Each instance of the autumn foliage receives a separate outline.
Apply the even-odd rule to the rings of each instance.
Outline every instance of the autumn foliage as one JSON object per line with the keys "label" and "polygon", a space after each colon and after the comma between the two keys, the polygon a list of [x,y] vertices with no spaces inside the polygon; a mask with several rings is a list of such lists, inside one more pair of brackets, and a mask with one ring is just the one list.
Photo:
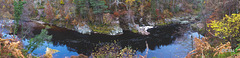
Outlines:
{"label": "autumn foliage", "polygon": [[193,58],[191,57],[197,58],[201,57],[206,58],[204,57],[209,58],[217,57],[216,56],[225,53],[223,52],[227,52],[223,50],[226,49],[224,50],[229,49],[231,49],[231,45],[230,42],[224,43],[226,44],[221,44],[218,46],[214,47],[209,44],[211,43],[209,43],[207,38],[201,38],[203,39],[195,38],[194,39],[194,45],[195,49],[190,52],[189,53],[186,57],[187,58]]}
{"label": "autumn foliage", "polygon": [[231,16],[225,15],[225,17],[221,20],[212,20],[211,23],[208,24],[208,28],[209,27],[213,30],[208,30],[214,32],[214,36],[217,36],[223,38],[228,38],[229,39],[234,38],[238,40],[240,40],[238,37],[239,35],[239,30],[240,24],[239,26],[240,22],[240,14],[232,14]]}
{"label": "autumn foliage", "polygon": [[0,38],[0,45],[1,43],[0,48],[1,46],[0,53],[1,51],[0,56],[0,57],[7,58],[24,58],[24,54],[23,56],[21,49],[23,49],[21,44],[20,41],[18,41],[14,39],[4,39]]}
{"label": "autumn foliage", "polygon": [[208,0],[210,1],[205,1],[205,5],[206,3],[205,7],[206,9],[204,11],[205,15],[207,13],[211,13],[211,14],[208,19],[208,23],[210,20],[218,20],[222,19],[225,15],[225,14],[230,15],[234,13],[237,13],[239,11],[240,7],[237,7],[240,5],[240,1],[234,0]]}
{"label": "autumn foliage", "polygon": [[53,7],[51,5],[49,1],[46,3],[46,5],[44,11],[46,15],[46,19],[50,20],[54,19],[55,15],[53,11]]}

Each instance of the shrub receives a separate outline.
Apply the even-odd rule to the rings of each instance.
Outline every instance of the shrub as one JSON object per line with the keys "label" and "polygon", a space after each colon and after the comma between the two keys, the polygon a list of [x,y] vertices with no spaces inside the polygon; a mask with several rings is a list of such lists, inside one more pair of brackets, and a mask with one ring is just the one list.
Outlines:
{"label": "shrub", "polygon": [[0,58],[2,57],[5,58],[24,58],[24,54],[23,56],[21,49],[23,49],[21,44],[20,41],[17,41],[13,39],[4,39],[0,38],[0,49],[1,47],[0,52]]}
{"label": "shrub", "polygon": [[237,36],[239,36],[238,32],[239,34],[240,20],[240,14],[232,14],[231,16],[225,15],[225,16],[222,20],[216,21],[218,20],[212,20],[211,23],[208,24],[208,27],[212,28],[212,30],[208,30],[214,32],[214,35],[219,37],[222,38],[227,38],[229,41],[229,39],[233,39],[233,38],[238,40],[239,42],[240,38]]}
{"label": "shrub", "polygon": [[53,8],[50,3],[49,0],[46,4],[44,11],[46,15],[46,19],[50,20],[54,19],[55,16],[54,15]]}
{"label": "shrub", "polygon": [[207,38],[202,38],[202,40],[197,38],[194,38],[194,45],[195,49],[190,52],[189,53],[186,57],[187,58],[193,58],[191,57],[200,58],[201,57],[206,58],[204,57],[208,58],[225,57],[231,56],[231,54],[228,54],[232,52],[224,51],[225,50],[230,50],[231,49],[231,45],[230,47],[231,43],[230,42],[224,43],[226,44],[221,44],[216,47],[212,47],[207,40]]}
{"label": "shrub", "polygon": [[19,25],[20,15],[22,14],[23,4],[27,3],[24,1],[17,1],[19,2],[15,1],[14,0],[13,6],[14,4],[14,16],[15,22],[14,22],[16,26],[15,25],[14,31],[14,35],[17,31],[17,26]]}
{"label": "shrub", "polygon": [[137,52],[129,47],[122,48],[118,45],[114,43],[111,43],[109,44],[98,45],[101,46],[97,49],[96,50],[96,51],[91,54],[91,57],[96,58],[94,57],[99,58],[136,58],[136,57],[135,53]]}

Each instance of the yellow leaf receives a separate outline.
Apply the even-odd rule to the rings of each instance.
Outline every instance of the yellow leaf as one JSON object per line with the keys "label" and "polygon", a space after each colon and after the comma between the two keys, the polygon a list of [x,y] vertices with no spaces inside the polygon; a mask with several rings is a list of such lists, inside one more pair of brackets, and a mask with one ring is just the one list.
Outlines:
{"label": "yellow leaf", "polygon": [[125,2],[131,6],[135,0],[126,0]]}
{"label": "yellow leaf", "polygon": [[3,10],[5,7],[5,5],[3,5]]}
{"label": "yellow leaf", "polygon": [[64,1],[62,0],[60,0],[60,4],[64,4]]}
{"label": "yellow leaf", "polygon": [[52,49],[47,47],[46,50],[46,55],[45,53],[44,58],[52,58],[52,54],[59,52],[58,50]]}

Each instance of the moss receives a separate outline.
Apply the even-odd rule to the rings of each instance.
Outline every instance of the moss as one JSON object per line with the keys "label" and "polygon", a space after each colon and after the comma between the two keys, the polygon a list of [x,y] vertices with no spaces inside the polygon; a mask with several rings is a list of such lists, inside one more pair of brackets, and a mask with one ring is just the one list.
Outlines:
{"label": "moss", "polygon": [[167,23],[163,23],[155,24],[158,26],[166,25],[171,24],[173,23],[171,22]]}
{"label": "moss", "polygon": [[227,52],[227,53],[220,54],[214,57],[215,58],[226,58],[230,56],[231,56],[232,53],[231,52]]}
{"label": "moss", "polygon": [[89,24],[90,28],[91,29],[95,32],[103,34],[109,34],[113,29],[114,28],[110,26],[112,25],[100,24],[96,25],[98,24]]}
{"label": "moss", "polygon": [[133,29],[132,31],[133,33],[137,33],[139,32],[135,29]]}
{"label": "moss", "polygon": [[43,6],[39,6],[38,9],[44,9],[46,7]]}
{"label": "moss", "polygon": [[198,14],[201,10],[202,9],[193,9],[193,14]]}

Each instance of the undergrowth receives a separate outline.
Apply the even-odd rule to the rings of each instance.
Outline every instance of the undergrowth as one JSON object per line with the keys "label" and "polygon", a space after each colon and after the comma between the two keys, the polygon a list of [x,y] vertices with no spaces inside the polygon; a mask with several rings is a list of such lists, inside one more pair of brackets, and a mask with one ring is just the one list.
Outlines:
{"label": "undergrowth", "polygon": [[3,58],[24,58],[25,57],[22,53],[21,49],[23,49],[22,46],[21,42],[14,39],[4,39],[0,38],[0,45],[1,43],[0,48],[1,46],[0,53],[1,51],[0,56],[0,58],[2,57]]}
{"label": "undergrowth", "polygon": [[90,27],[92,31],[99,33],[105,34],[109,34],[113,29],[113,27],[108,27],[111,25],[101,24],[95,24],[97,25],[93,24],[89,24],[89,28]]}
{"label": "undergrowth", "polygon": [[230,57],[234,57],[234,55],[237,55],[239,48],[236,48],[234,52],[231,48],[231,44],[232,43],[228,42],[224,44],[221,44],[215,47],[211,46],[209,43],[207,38],[201,38],[203,39],[195,38],[194,39],[194,45],[195,49],[190,52],[189,53],[186,57],[187,58],[193,58],[191,57],[199,58],[203,57],[204,58],[223,58]]}

